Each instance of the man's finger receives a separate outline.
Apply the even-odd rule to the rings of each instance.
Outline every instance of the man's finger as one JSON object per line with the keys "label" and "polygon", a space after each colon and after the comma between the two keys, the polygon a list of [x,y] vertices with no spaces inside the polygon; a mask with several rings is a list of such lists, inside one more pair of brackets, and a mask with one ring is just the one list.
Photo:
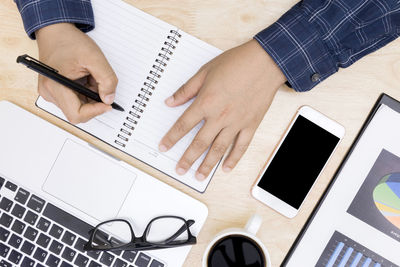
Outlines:
{"label": "man's finger", "polygon": [[76,124],[88,121],[88,120],[105,112],[111,110],[111,106],[105,104],[100,102],[83,104],[77,94],[73,91],[57,83],[53,82],[52,87],[56,93],[54,96],[55,101],[58,107],[62,110],[68,121],[69,121],[73,124]]}
{"label": "man's finger", "polygon": [[173,107],[181,105],[185,103],[197,95],[198,92],[202,86],[205,78],[206,76],[206,71],[203,69],[201,69],[190,79],[184,84],[171,96],[166,99],[165,102],[168,106]]}
{"label": "man's finger", "polygon": [[115,92],[118,82],[117,76],[105,57],[101,52],[96,52],[94,56],[89,56],[85,66],[96,81],[98,85],[97,87],[100,97],[104,103],[109,105],[113,103],[115,96]]}
{"label": "man's finger", "polygon": [[251,129],[249,128],[243,130],[239,133],[231,151],[224,161],[223,166],[223,171],[225,172],[229,172],[234,168],[245,152],[246,152],[249,145],[255,132],[255,129]]}
{"label": "man's finger", "polygon": [[81,105],[80,110],[79,108],[78,115],[79,117],[81,122],[86,122],[93,118],[106,112],[111,110],[113,108],[112,107],[103,103],[99,102],[96,102],[92,103],[88,103]]}
{"label": "man's finger", "polygon": [[39,74],[38,85],[38,91],[39,95],[43,97],[46,101],[50,102],[55,103],[55,100],[52,95],[50,91],[47,87],[48,81],[50,81],[49,79],[40,75]]}
{"label": "man's finger", "polygon": [[197,134],[179,161],[176,168],[177,174],[181,175],[185,174],[187,171],[200,156],[206,151],[213,141],[217,135],[220,130],[219,126],[210,122],[206,122]]}
{"label": "man's finger", "polygon": [[164,152],[168,150],[173,146],[184,136],[194,127],[202,120],[201,113],[196,110],[196,106],[194,102],[192,105],[188,107],[178,120],[175,123],[168,132],[162,139],[159,145],[159,151]]}
{"label": "man's finger", "polygon": [[214,141],[204,160],[199,167],[196,173],[196,178],[199,180],[203,180],[208,177],[210,173],[219,160],[221,159],[231,143],[235,139],[236,132],[230,129],[225,128],[219,133],[217,137]]}

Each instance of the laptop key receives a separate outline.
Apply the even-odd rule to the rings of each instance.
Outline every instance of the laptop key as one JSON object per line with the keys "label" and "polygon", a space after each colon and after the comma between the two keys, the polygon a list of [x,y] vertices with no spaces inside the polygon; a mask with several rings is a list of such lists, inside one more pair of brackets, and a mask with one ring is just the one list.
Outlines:
{"label": "laptop key", "polygon": [[61,257],[66,260],[70,262],[72,262],[76,254],[76,251],[73,250],[68,247],[65,247],[65,248],[63,252]]}
{"label": "laptop key", "polygon": [[24,237],[32,241],[34,241],[36,238],[38,234],[38,230],[35,229],[30,226],[28,226],[28,227],[24,234]]}
{"label": "laptop key", "polygon": [[163,267],[166,266],[162,263],[156,260],[153,260],[150,266],[151,267]]}
{"label": "laptop key", "polygon": [[[113,237],[111,237],[110,240],[111,243],[116,247],[120,246],[121,245],[123,244],[120,241]],[[116,255],[120,256],[122,252],[122,250],[118,250],[114,251],[112,251],[110,252]]]}
{"label": "laptop key", "polygon": [[26,209],[17,203],[14,206],[13,210],[12,210],[11,214],[21,219],[23,216],[26,210]]}
{"label": "laptop key", "polygon": [[4,241],[5,242],[10,234],[10,232],[6,229],[0,226],[0,241]]}
{"label": "laptop key", "polygon": [[112,263],[115,257],[109,253],[105,252],[104,252],[101,257],[100,260],[101,263],[107,266],[111,266]]}
{"label": "laptop key", "polygon": [[129,250],[125,251],[122,255],[122,258],[132,263],[133,263],[135,258],[137,254],[137,251],[127,251]]}
{"label": "laptop key", "polygon": [[15,200],[20,203],[24,205],[26,202],[30,194],[29,192],[21,188],[20,187],[14,199]]}
{"label": "laptop key", "polygon": [[0,266],[3,267],[12,267],[12,264],[4,260],[1,260],[0,262]]}
{"label": "laptop key", "polygon": [[0,202],[0,209],[5,210],[3,211],[9,212],[13,204],[13,202],[7,198],[5,197],[4,196]]}
{"label": "laptop key", "polygon": [[17,188],[17,185],[16,185],[9,181],[7,181],[5,185],[5,188],[7,188],[12,191],[15,192]]}
{"label": "laptop key", "polygon": [[44,248],[48,248],[46,247],[48,246],[51,239],[51,238],[46,235],[42,233],[41,232],[36,242],[38,245]]}
{"label": "laptop key", "polygon": [[57,267],[60,262],[60,259],[57,257],[51,254],[50,254],[46,262],[46,265],[50,267]]}
{"label": "laptop key", "polygon": [[38,215],[29,210],[26,214],[24,218],[24,221],[32,225],[34,225],[36,223],[38,216]]}
{"label": "laptop key", "polygon": [[33,256],[33,258],[41,262],[43,262],[45,259],[48,253],[44,250],[39,247],[37,247]]}
{"label": "laptop key", "polygon": [[1,177],[0,178],[0,189],[1,189],[5,182],[5,179]]}
{"label": "laptop key", "polygon": [[84,248],[87,242],[88,241],[83,240],[82,238],[78,238],[78,239],[74,247],[76,249],[79,251],[84,253],[85,252]]}
{"label": "laptop key", "polygon": [[89,265],[89,267],[101,267],[101,264],[98,263],[94,261],[91,261]]}
{"label": "laptop key", "polygon": [[19,248],[22,242],[22,238],[14,234],[13,233],[8,242],[9,246],[10,245],[17,249]]}
{"label": "laptop key", "polygon": [[0,256],[4,258],[6,258],[7,255],[10,249],[8,246],[2,243],[0,243]]}
{"label": "laptop key", "polygon": [[65,232],[62,238],[62,242],[66,243],[68,245],[72,246],[72,245],[76,238],[76,235],[68,231],[65,231]]}
{"label": "laptop key", "polygon": [[87,251],[87,255],[92,258],[96,260],[98,259],[101,252],[99,251]]}
{"label": "laptop key", "polygon": [[59,242],[55,240],[53,240],[49,248],[50,251],[57,255],[59,255],[60,254],[62,249],[63,249],[64,245]]}
{"label": "laptop key", "polygon": [[49,235],[52,236],[57,239],[62,235],[63,230],[64,229],[59,226],[55,224],[53,224],[49,232]]}
{"label": "laptop key", "polygon": [[22,222],[16,219],[14,222],[13,227],[12,225],[11,230],[19,234],[22,234],[23,230],[24,230],[26,225]]}
{"label": "laptop key", "polygon": [[149,265],[151,258],[147,255],[141,252],[138,257],[135,263],[137,266],[138,267],[147,267]]}
{"label": "laptop key", "polygon": [[25,256],[21,264],[21,267],[33,267],[35,263],[35,261]]}
{"label": "laptop key", "polygon": [[25,240],[21,248],[21,251],[28,255],[31,255],[35,247],[35,245],[26,240]]}
{"label": "laptop key", "polygon": [[122,260],[117,258],[113,266],[114,267],[127,267],[128,265],[128,263],[123,261]]}
{"label": "laptop key", "polygon": [[42,217],[41,217],[38,222],[36,226],[36,228],[37,228],[42,231],[44,232],[48,232],[46,231],[48,230],[51,223],[51,222],[46,219]]}
{"label": "laptop key", "polygon": [[45,204],[45,201],[37,196],[36,195],[32,195],[28,202],[27,206],[33,210],[39,213],[41,212]]}
{"label": "laptop key", "polygon": [[74,262],[75,265],[79,267],[85,267],[89,261],[89,259],[81,254],[79,253]]}
{"label": "laptop key", "polygon": [[11,224],[13,220],[13,218],[7,214],[5,213],[3,213],[0,218],[0,224],[8,228]]}
{"label": "laptop key", "polygon": [[20,262],[22,258],[22,254],[14,250],[13,249],[8,257],[8,260],[12,262],[12,263],[19,264],[19,262]]}
{"label": "laptop key", "polygon": [[66,261],[63,261],[60,266],[61,267],[72,267],[74,266],[70,264],[65,262]]}

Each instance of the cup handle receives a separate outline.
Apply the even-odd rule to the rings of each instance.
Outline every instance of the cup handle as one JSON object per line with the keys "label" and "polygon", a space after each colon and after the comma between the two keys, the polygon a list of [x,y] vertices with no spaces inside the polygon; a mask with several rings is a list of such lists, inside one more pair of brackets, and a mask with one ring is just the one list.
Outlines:
{"label": "cup handle", "polygon": [[254,214],[248,221],[245,227],[245,230],[251,234],[254,235],[256,235],[262,223],[262,218],[258,214]]}

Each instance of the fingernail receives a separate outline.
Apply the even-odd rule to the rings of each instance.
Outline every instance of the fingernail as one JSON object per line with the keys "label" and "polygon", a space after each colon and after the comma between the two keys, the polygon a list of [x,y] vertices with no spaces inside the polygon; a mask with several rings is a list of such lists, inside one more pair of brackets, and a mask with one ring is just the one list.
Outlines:
{"label": "fingernail", "polygon": [[108,94],[110,95],[106,95],[104,99],[105,100],[105,104],[112,104],[114,102],[115,94]]}
{"label": "fingernail", "polygon": [[197,179],[202,181],[203,180],[206,178],[205,175],[199,172],[196,172],[195,176],[196,178]]}
{"label": "fingernail", "polygon": [[165,100],[165,102],[167,105],[172,105],[174,101],[174,96],[171,96],[169,97]]}
{"label": "fingernail", "polygon": [[178,175],[184,175],[186,172],[186,170],[180,167],[179,168],[178,167],[176,171]]}
{"label": "fingernail", "polygon": [[166,152],[168,149],[165,145],[161,144],[159,146],[159,151],[162,152]]}
{"label": "fingernail", "polygon": [[223,166],[223,171],[226,173],[233,171],[231,170],[233,169],[227,166]]}

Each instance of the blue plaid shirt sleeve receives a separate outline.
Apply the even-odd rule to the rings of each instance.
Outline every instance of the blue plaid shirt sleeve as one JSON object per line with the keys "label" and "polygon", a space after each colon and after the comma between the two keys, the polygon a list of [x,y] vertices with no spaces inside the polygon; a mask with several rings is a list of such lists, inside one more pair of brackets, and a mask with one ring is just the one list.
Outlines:
{"label": "blue plaid shirt sleeve", "polygon": [[85,32],[89,31],[94,28],[94,18],[90,0],[14,0],[16,3],[22,17],[25,29],[30,38],[35,39],[35,31],[41,28],[52,24],[65,22],[69,23],[73,23],[80,29]]}
{"label": "blue plaid shirt sleeve", "polygon": [[277,21],[254,37],[278,65],[286,77],[289,85],[296,91],[308,91],[341,68],[348,67],[362,57],[382,47],[396,38],[400,35],[400,0],[303,0],[294,6]]}

